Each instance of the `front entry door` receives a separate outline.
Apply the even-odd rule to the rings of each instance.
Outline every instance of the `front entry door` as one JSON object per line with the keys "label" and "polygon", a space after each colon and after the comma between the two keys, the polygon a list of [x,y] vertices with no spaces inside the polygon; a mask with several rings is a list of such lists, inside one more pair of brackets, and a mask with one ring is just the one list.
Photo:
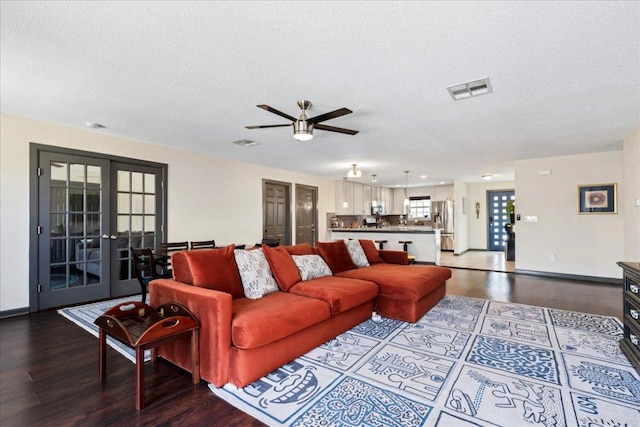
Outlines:
{"label": "front entry door", "polygon": [[506,212],[506,205],[509,200],[515,200],[514,190],[501,190],[499,191],[488,191],[487,195],[488,241],[488,247],[490,251],[503,251],[507,234],[505,229],[505,225],[510,222],[508,214]]}
{"label": "front entry door", "polygon": [[314,247],[317,239],[316,233],[317,213],[317,188],[301,185],[296,185],[296,244],[307,243]]}
{"label": "front entry door", "polygon": [[265,181],[263,185],[263,221],[264,225],[263,230],[263,238],[268,239],[278,239],[281,245],[286,245],[290,244],[290,229],[289,220],[290,216],[289,203],[289,185],[283,183],[271,182]]}

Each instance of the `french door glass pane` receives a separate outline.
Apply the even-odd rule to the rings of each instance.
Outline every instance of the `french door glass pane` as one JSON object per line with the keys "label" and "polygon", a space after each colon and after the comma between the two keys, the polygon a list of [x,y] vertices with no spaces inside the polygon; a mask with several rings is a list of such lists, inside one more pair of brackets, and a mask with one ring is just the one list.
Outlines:
{"label": "french door glass pane", "polygon": [[50,175],[50,263],[50,290],[55,291],[84,286],[93,283],[100,283],[101,254],[100,249],[100,210],[102,194],[101,181],[101,167],[76,163],[66,163],[52,160],[49,165]]}

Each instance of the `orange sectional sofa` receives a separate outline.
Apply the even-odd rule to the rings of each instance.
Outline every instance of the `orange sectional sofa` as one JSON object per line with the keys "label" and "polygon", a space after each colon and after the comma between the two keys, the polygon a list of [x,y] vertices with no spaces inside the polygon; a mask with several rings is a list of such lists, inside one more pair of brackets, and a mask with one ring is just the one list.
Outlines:
{"label": "orange sectional sofa", "polygon": [[[217,249],[178,252],[172,256],[173,279],[158,279],[151,282],[149,291],[152,306],[172,301],[184,304],[200,321],[200,370],[202,378],[218,387],[230,383],[238,387],[243,387],[371,317],[374,311],[386,317],[415,322],[445,295],[445,281],[452,275],[449,269],[435,266],[407,266],[407,253],[399,251],[378,251],[372,241],[360,241],[368,265],[358,268],[353,262],[343,241],[318,243],[317,247],[302,245],[272,248],[264,247],[262,251],[277,288],[254,300],[245,296],[246,265],[237,265],[233,246]],[[189,339],[164,344],[159,351],[160,356],[190,372],[191,366]],[[302,261],[326,263],[328,274],[323,276],[303,280],[308,273]]]}

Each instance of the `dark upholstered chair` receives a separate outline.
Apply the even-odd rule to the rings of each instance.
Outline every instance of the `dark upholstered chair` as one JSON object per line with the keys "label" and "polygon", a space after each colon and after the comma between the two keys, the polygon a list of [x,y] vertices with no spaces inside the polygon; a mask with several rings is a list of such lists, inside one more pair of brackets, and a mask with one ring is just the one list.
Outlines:
{"label": "dark upholstered chair", "polygon": [[146,248],[135,248],[131,247],[130,250],[132,255],[134,266],[134,273],[141,287],[142,301],[144,304],[146,301],[146,296],[149,282],[154,279],[161,278],[172,278],[172,271],[163,271],[162,265],[157,262],[167,258],[153,253],[152,249]]}

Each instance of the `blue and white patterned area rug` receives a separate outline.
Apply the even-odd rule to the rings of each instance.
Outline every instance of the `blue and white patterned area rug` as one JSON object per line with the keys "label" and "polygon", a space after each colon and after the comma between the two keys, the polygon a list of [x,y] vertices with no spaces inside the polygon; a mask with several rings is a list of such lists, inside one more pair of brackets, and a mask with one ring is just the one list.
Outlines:
{"label": "blue and white patterned area rug", "polygon": [[368,320],[241,390],[229,385],[222,388],[210,387],[214,394],[265,423],[274,426],[589,426],[640,426],[640,378],[619,349],[618,341],[622,336],[621,324],[616,318],[560,310],[456,296],[447,296],[416,324],[386,319],[378,323]]}
{"label": "blue and white patterned area rug", "polygon": [[[99,337],[99,327],[93,323],[96,319],[109,309],[119,304],[126,302],[135,301],[140,302],[140,296],[132,296],[104,301],[85,305],[65,308],[58,310],[59,314],[71,321],[96,337]],[[107,335],[107,344],[133,363],[135,363],[135,351],[129,347],[112,338]],[[150,350],[145,350],[145,362],[150,360]]]}

